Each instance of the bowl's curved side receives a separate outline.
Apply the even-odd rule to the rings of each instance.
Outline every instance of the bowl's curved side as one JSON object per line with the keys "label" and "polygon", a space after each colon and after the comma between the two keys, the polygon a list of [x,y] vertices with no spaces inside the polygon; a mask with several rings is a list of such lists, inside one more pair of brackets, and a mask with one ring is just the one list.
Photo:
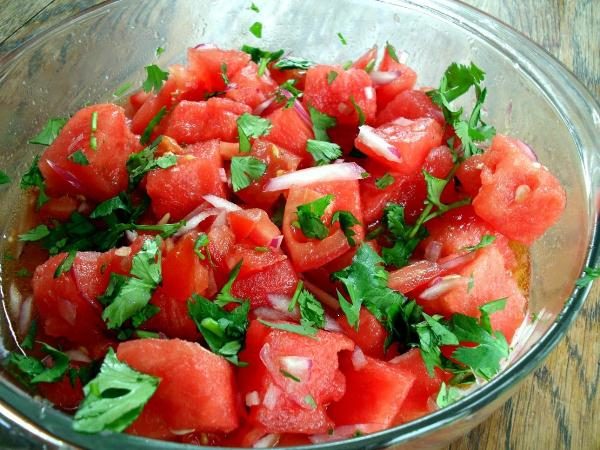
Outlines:
{"label": "bowl's curved side", "polygon": [[[489,102],[490,122],[501,121],[502,129],[525,137],[531,143],[545,146],[540,158],[559,174],[569,193],[568,214],[533,251],[535,261],[549,254],[556,255],[545,267],[534,267],[534,279],[541,282],[531,295],[536,309],[547,308],[548,318],[539,322],[526,354],[490,383],[448,408],[395,428],[349,441],[302,448],[340,449],[395,448],[443,445],[477,425],[515,390],[519,382],[541,363],[567,330],[589,291],[589,287],[572,290],[574,282],[584,265],[597,265],[600,260],[597,203],[600,186],[600,152],[595,141],[600,133],[600,107],[575,77],[541,48],[493,18],[463,4],[447,0],[431,1],[380,0],[366,3],[359,0],[338,0],[331,2],[285,0],[264,7],[264,36],[261,46],[283,46],[317,59],[346,60],[374,42],[401,41],[416,49],[426,48],[443,56],[432,61],[425,52],[414,52],[410,60],[426,83],[433,83],[452,58],[481,60],[490,75],[489,85],[497,87],[498,95]],[[47,117],[78,109],[87,101],[109,98],[114,87],[125,81],[141,82],[141,67],[153,58],[155,48],[168,42],[163,61],[177,61],[185,47],[207,39],[225,46],[239,46],[248,36],[243,34],[253,17],[243,12],[246,2],[219,3],[219,12],[211,17],[209,0],[157,1],[128,2],[124,0],[103,4],[35,39],[3,59],[0,68],[0,103],[7,106],[0,113],[0,163],[21,174],[33,152],[25,141]],[[25,422],[70,445],[106,449],[118,447],[170,449],[201,448],[108,433],[89,437],[72,431],[70,417],[42,404],[11,384],[0,372],[0,399]],[[361,26],[365,29],[348,47],[333,47],[322,53],[315,43],[335,41],[335,32]],[[535,101],[535,112],[530,104],[514,103],[511,117],[506,119],[506,104],[514,98]],[[14,217],[0,217],[5,236],[14,235]],[[541,135],[533,135],[532,123],[543,119],[551,122]],[[218,19],[230,29],[231,37],[223,36],[222,28],[212,26]],[[60,445],[50,437],[29,429],[51,445]],[[61,95],[51,96],[47,84],[52,82]],[[18,194],[15,185],[1,203]],[[135,46],[114,46],[114,42],[135,42]],[[552,302],[543,305],[544,298],[552,298]],[[493,75],[495,67],[503,76]],[[28,152],[13,151],[28,147]]]}

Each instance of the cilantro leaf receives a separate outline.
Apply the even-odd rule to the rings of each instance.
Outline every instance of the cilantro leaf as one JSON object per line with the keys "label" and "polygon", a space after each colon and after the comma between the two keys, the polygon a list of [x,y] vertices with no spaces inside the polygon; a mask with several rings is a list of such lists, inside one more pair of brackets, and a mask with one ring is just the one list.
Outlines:
{"label": "cilantro leaf", "polygon": [[250,26],[249,30],[255,37],[260,38],[262,37],[262,23],[260,22],[255,22]]}
{"label": "cilantro leaf", "polygon": [[206,257],[204,253],[202,252],[202,248],[206,247],[209,243],[209,239],[207,234],[205,233],[200,233],[197,237],[194,244],[194,251],[199,258],[200,260],[204,260]]}
{"label": "cilantro leaf", "polygon": [[0,170],[0,185],[6,184],[10,183],[11,179],[10,178],[5,172]]}
{"label": "cilantro leaf", "polygon": [[257,137],[268,135],[273,127],[270,120],[255,116],[248,113],[243,113],[237,120],[237,125],[239,137],[240,152],[245,153],[250,152],[251,147],[249,138],[259,138]]}
{"label": "cilantro leaf", "polygon": [[109,348],[108,352],[102,364],[99,374],[84,387],[85,397],[74,416],[73,428],[78,432],[91,433],[96,433],[106,430],[120,432],[127,428],[140,414],[144,406],[155,392],[160,382],[159,378],[138,372],[126,364],[118,360],[113,349]]}
{"label": "cilantro leaf", "polygon": [[405,220],[404,207],[398,204],[388,204],[384,210],[384,223],[394,239],[394,243],[392,247],[386,247],[382,248],[382,256],[386,265],[400,268],[408,264],[409,259],[420,242],[427,236],[427,230],[423,227],[419,227],[416,233],[412,235],[414,228],[408,225]]}
{"label": "cilantro leaf", "polygon": [[243,261],[241,259],[234,267],[230,272],[228,280],[217,295],[214,301],[215,304],[221,307],[226,305],[230,303],[242,303],[246,300],[234,297],[231,292],[232,286],[236,279],[239,274]]}
{"label": "cilantro leaf", "polygon": [[331,222],[332,225],[337,222],[339,222],[340,226],[346,237],[348,242],[352,247],[356,246],[356,243],[353,237],[357,233],[351,228],[356,225],[360,225],[360,223],[354,215],[348,211],[338,210],[333,214]]}
{"label": "cilantro leaf", "polygon": [[425,313],[421,312],[423,321],[413,325],[414,328],[418,335],[420,352],[428,372],[430,376],[434,376],[434,367],[441,367],[441,354],[440,345],[460,345],[457,337],[448,329],[446,325],[441,323],[442,316],[437,315],[431,316]]}
{"label": "cilantro leaf", "polygon": [[288,108],[292,107],[297,100],[303,96],[303,92],[295,87],[296,83],[296,79],[289,79],[280,85],[275,94],[275,101],[279,103],[285,102],[284,108]]}
{"label": "cilantro leaf", "polygon": [[42,224],[35,227],[18,236],[20,241],[29,242],[37,241],[42,239],[46,237],[50,234],[50,230],[46,225]]}
{"label": "cilantro leaf", "polygon": [[333,199],[333,195],[327,195],[305,204],[297,206],[298,226],[306,237],[322,240],[326,238],[329,234],[329,229],[325,225],[321,219],[326,209],[330,204]]}
{"label": "cilantro leaf", "polygon": [[45,186],[44,179],[38,165],[40,157],[39,155],[35,156],[29,169],[22,177],[20,183],[21,189],[25,190],[31,188],[37,188],[38,192],[38,196],[36,204],[36,208],[38,209],[49,200],[45,190]]}
{"label": "cilantro leaf", "polygon": [[274,64],[274,67],[280,70],[292,70],[296,69],[301,70],[307,70],[315,64],[313,62],[305,59],[291,56],[281,58],[281,59]]}
{"label": "cilantro leaf", "polygon": [[395,179],[391,174],[387,173],[382,176],[382,177],[375,180],[375,184],[377,188],[382,190],[385,189],[390,186],[395,182]]}
{"label": "cilantro leaf", "polygon": [[143,309],[148,303],[153,293],[162,279],[161,271],[159,246],[156,240],[146,240],[141,249],[133,258],[130,276],[119,275],[112,273],[109,284],[104,294],[99,299],[103,304],[108,305],[103,312],[102,317],[107,323],[108,329],[114,329],[120,327],[127,320]]}
{"label": "cilantro leaf", "polygon": [[64,273],[70,271],[76,256],[76,250],[70,250],[61,263],[57,267],[54,274],[54,278],[57,278]]}
{"label": "cilantro leaf", "polygon": [[150,144],[139,152],[131,154],[128,159],[126,165],[129,175],[129,186],[131,190],[136,187],[146,173],[154,169],[159,168],[165,169],[169,167],[173,166],[177,163],[177,159],[175,155],[165,155],[155,158],[155,152],[162,139],[161,135]]}
{"label": "cilantro leaf", "polygon": [[342,153],[340,146],[334,143],[316,140],[309,139],[307,142],[307,151],[312,155],[316,165],[324,165],[329,164],[333,161],[341,157]]}
{"label": "cilantro leaf", "polygon": [[37,334],[37,320],[33,319],[31,322],[26,336],[21,343],[21,348],[24,349],[29,350],[33,349],[35,338]]}
{"label": "cilantro leaf", "polygon": [[[160,312],[160,307],[152,304],[148,304],[137,312],[131,317],[131,323],[134,328],[137,328],[152,317]],[[140,332],[137,329],[136,332]]]}
{"label": "cilantro leaf", "polygon": [[231,179],[234,192],[237,192],[248,187],[254,181],[258,180],[265,173],[267,166],[263,161],[251,156],[236,156],[231,158]]}
{"label": "cilantro leaf", "polygon": [[133,85],[131,82],[125,82],[116,89],[112,95],[113,95],[113,97],[119,98],[121,97],[131,89]]}
{"label": "cilantro leaf", "polygon": [[493,235],[487,235],[487,234],[482,236],[479,243],[473,246],[470,246],[464,247],[464,250],[471,252],[484,248],[492,244],[496,239],[497,238]]}
{"label": "cilantro leaf", "polygon": [[228,68],[227,69],[227,65],[224,61],[221,65],[220,72],[221,70],[221,77],[226,87],[227,86],[231,83],[230,82],[227,72]]}
{"label": "cilantro leaf", "polygon": [[257,319],[260,323],[271,328],[276,329],[293,333],[303,336],[312,337],[316,336],[318,330],[312,326],[308,326],[300,324],[294,324],[286,322],[274,322]]}
{"label": "cilantro leaf", "polygon": [[336,78],[337,78],[338,74],[336,71],[332,70],[327,73],[327,81],[328,85],[331,85]]}
{"label": "cilantro leaf", "polygon": [[361,108],[357,103],[352,95],[351,95],[349,99],[353,106],[357,114],[359,123],[359,127],[365,124],[366,118],[364,113]]}
{"label": "cilantro leaf", "polygon": [[72,161],[74,163],[80,165],[85,166],[89,165],[89,161],[86,156],[81,149],[79,149],[73,153],[68,156],[68,159]]}
{"label": "cilantro leaf", "polygon": [[336,126],[337,122],[335,118],[322,113],[313,107],[309,105],[309,112],[312,124],[313,124],[313,131],[315,136],[315,140],[329,142],[330,140],[326,130],[332,127]]}
{"label": "cilantro leaf", "polygon": [[158,57],[165,52],[165,50],[164,48],[159,46],[159,47],[156,48],[155,53],[156,57]]}
{"label": "cilantro leaf", "polygon": [[161,88],[164,81],[168,80],[169,73],[168,71],[164,71],[158,66],[154,64],[145,67],[147,75],[147,79],[143,82],[142,87],[143,90],[148,93],[152,91],[158,92]]}
{"label": "cilantro leaf", "polygon": [[386,44],[385,49],[390,57],[397,63],[399,63],[399,59],[395,48],[389,41],[386,41]]}
{"label": "cilantro leaf", "polygon": [[598,267],[587,267],[584,269],[584,273],[576,282],[576,286],[580,287],[584,287],[591,283],[596,279],[600,278],[600,266]]}
{"label": "cilantro leaf", "polygon": [[338,31],[337,35],[340,41],[343,45],[347,45],[347,42],[345,38],[340,31],[339,33]]}
{"label": "cilantro leaf", "polygon": [[201,296],[194,294],[188,302],[188,313],[195,323],[198,329],[203,336],[211,351],[222,356],[229,361],[236,365],[242,366],[247,364],[238,360],[238,353],[242,349],[248,324],[248,314],[250,306],[250,301],[243,301],[241,305],[229,312],[224,310],[215,303]]}
{"label": "cilantro leaf", "polygon": [[257,13],[261,12],[260,11],[259,7],[254,3],[253,2],[249,8],[251,10]]}
{"label": "cilantro leaf", "polygon": [[460,389],[456,387],[452,386],[447,386],[443,381],[440,387],[440,389],[436,398],[436,403],[439,408],[443,408],[450,405],[454,403],[462,398],[462,394]]}
{"label": "cilantro leaf", "polygon": [[35,384],[42,382],[52,382],[59,381],[63,377],[67,370],[69,362],[69,357],[64,353],[49,345],[41,342],[42,351],[52,358],[52,365],[48,367],[44,365],[41,361],[36,358],[18,353],[10,353],[7,363],[17,368],[28,383]]}
{"label": "cilantro leaf", "polygon": [[35,136],[28,141],[27,143],[47,146],[51,145],[58,136],[63,127],[65,126],[68,120],[67,118],[53,118],[48,120],[48,121],[40,132]]}
{"label": "cilantro leaf", "polygon": [[91,213],[89,217],[93,219],[105,217],[115,213],[116,211],[121,210],[129,213],[133,212],[131,206],[124,195],[118,195],[100,203],[96,207]]}
{"label": "cilantro leaf", "polygon": [[140,143],[145,146],[149,141],[153,130],[160,122],[163,118],[167,112],[166,106],[163,106],[157,113],[150,121],[145,128],[140,138]]}
{"label": "cilantro leaf", "polygon": [[300,279],[294,293],[288,309],[291,313],[297,304],[300,312],[302,326],[310,328],[323,328],[325,325],[325,313],[321,304],[311,293],[304,289],[302,281]]}
{"label": "cilantro leaf", "polygon": [[278,60],[284,53],[283,49],[273,52],[262,50],[258,48],[246,45],[243,45],[241,49],[243,52],[248,53],[251,57],[252,61],[259,65],[258,71],[257,73],[259,77],[263,75],[269,63]]}

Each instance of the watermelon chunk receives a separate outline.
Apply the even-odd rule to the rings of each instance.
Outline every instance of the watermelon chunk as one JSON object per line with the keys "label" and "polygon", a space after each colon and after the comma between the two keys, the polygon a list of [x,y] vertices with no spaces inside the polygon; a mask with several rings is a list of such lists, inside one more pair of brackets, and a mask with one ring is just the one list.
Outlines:
{"label": "watermelon chunk", "polygon": [[278,85],[266,74],[258,77],[258,67],[254,62],[250,62],[233,76],[230,80],[230,84],[225,96],[227,98],[246,105],[253,109],[267,100],[274,92]]}
{"label": "watermelon chunk", "polygon": [[431,118],[437,121],[441,125],[445,124],[444,116],[439,106],[435,105],[425,92],[418,90],[407,90],[400,93],[381,110],[378,113],[375,123],[379,126],[391,122],[400,117],[413,120],[421,118]]}
{"label": "watermelon chunk", "polygon": [[367,355],[373,358],[384,359],[384,347],[388,334],[383,325],[365,308],[361,308],[359,318],[359,327],[357,331],[349,324],[345,315],[340,316],[337,320],[342,329],[344,334],[353,340],[356,345]]}
{"label": "watermelon chunk", "polygon": [[294,108],[279,108],[268,115],[267,118],[272,124],[272,128],[270,132],[264,139],[277,145],[300,157],[306,162],[312,161],[312,155],[306,151],[306,141],[315,137],[312,130],[312,126],[309,121],[302,118]]}

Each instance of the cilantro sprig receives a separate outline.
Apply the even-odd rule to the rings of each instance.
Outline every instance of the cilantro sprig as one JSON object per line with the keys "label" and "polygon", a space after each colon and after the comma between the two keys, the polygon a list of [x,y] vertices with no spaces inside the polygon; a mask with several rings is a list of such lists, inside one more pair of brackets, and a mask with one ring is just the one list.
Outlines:
{"label": "cilantro sprig", "polygon": [[261,48],[254,47],[247,45],[243,45],[241,49],[243,52],[248,53],[251,57],[252,61],[258,64],[258,76],[262,76],[266,70],[268,63],[276,61],[284,55],[284,50],[282,49],[273,52],[260,49]]}
{"label": "cilantro sprig", "polygon": [[326,165],[341,157],[342,153],[340,146],[334,143],[316,140],[308,139],[306,149],[312,155],[316,165]]}
{"label": "cilantro sprig", "polygon": [[130,155],[126,164],[129,176],[129,187],[132,191],[137,186],[146,173],[157,168],[165,169],[175,165],[177,162],[177,157],[173,154],[168,154],[158,157],[154,156],[159,145],[162,140],[162,136],[159,136],[148,146],[143,149],[139,152]]}
{"label": "cilantro sprig", "polygon": [[265,173],[267,166],[263,161],[251,156],[236,156],[231,158],[231,179],[234,192],[237,192],[248,187],[252,182],[261,178]]}
{"label": "cilantro sprig", "polygon": [[243,113],[237,120],[237,124],[239,139],[239,144],[240,152],[245,153],[249,152],[251,148],[250,138],[258,138],[269,134],[272,128],[272,124],[270,120],[247,113]]}
{"label": "cilantro sprig", "polygon": [[50,146],[58,136],[63,127],[65,126],[68,120],[67,118],[52,118],[48,120],[48,121],[39,133],[28,141],[30,144],[34,144],[46,146]]}
{"label": "cilantro sprig", "polygon": [[61,351],[45,343],[40,342],[42,351],[52,358],[52,364],[48,366],[38,359],[34,357],[15,352],[10,353],[7,359],[7,363],[9,368],[17,370],[20,377],[28,384],[35,384],[43,382],[49,383],[61,380],[67,371],[69,363],[69,357]]}
{"label": "cilantro sprig", "polygon": [[322,240],[326,238],[329,234],[329,228],[322,222],[322,217],[325,211],[332,201],[334,197],[333,195],[326,195],[311,202],[297,206],[297,212],[298,222],[293,224],[301,229],[303,233],[307,237]]}
{"label": "cilantro sprig", "polygon": [[302,58],[290,56],[286,57],[282,58],[274,64],[274,67],[280,70],[295,70],[293,69],[302,70],[307,70],[315,64],[311,61]]}
{"label": "cilantro sprig", "polygon": [[170,72],[162,70],[156,63],[145,67],[147,75],[146,80],[143,82],[142,87],[143,90],[148,93],[152,91],[157,92],[160,90],[163,84],[168,78]]}
{"label": "cilantro sprig", "polygon": [[22,177],[20,183],[21,189],[26,190],[32,188],[38,190],[38,196],[36,202],[36,208],[38,209],[49,200],[45,190],[45,184],[44,179],[39,168],[40,155],[36,155],[33,160],[31,165],[27,172]]}
{"label": "cilantro sprig", "polygon": [[313,131],[315,136],[315,140],[329,142],[330,140],[326,130],[335,126],[336,126],[337,122],[335,118],[319,111],[315,108],[309,105],[309,112],[311,121],[313,125]]}

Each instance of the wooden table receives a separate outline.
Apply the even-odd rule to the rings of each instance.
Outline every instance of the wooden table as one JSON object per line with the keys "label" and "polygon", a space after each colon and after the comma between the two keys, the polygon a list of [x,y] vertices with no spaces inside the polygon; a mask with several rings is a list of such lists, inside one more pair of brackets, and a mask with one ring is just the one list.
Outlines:
{"label": "wooden table", "polygon": [[[571,330],[552,353],[544,365],[526,380],[519,392],[483,424],[448,448],[455,450],[490,450],[494,449],[535,450],[575,450],[600,449],[600,398],[598,391],[600,372],[600,283],[597,283]],[[466,0],[470,4],[479,8],[511,25],[544,47],[574,73],[600,99],[600,0]],[[0,15],[0,55],[20,45],[31,36],[85,8],[101,2],[97,0],[1,0]]]}

